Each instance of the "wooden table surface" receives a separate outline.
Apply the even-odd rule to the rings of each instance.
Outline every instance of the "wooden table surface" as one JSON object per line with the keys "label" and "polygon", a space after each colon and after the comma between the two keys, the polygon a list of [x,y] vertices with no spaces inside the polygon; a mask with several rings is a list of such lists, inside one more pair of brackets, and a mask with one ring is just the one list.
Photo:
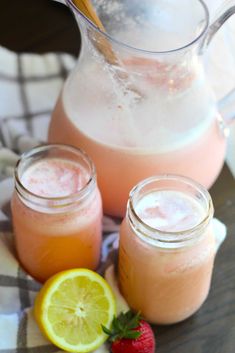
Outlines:
{"label": "wooden table surface", "polygon": [[[155,327],[158,353],[235,353],[235,347],[235,183],[226,165],[216,183],[210,191],[213,199],[217,217],[225,223],[229,232],[226,240],[220,249],[216,259],[211,289],[209,296],[206,302],[197,314],[180,324],[164,327]],[[1,0],[0,5],[0,45],[16,51],[22,51],[43,53],[49,51],[62,51],[77,55],[79,51],[80,38],[78,29],[73,17],[66,7],[50,0],[17,0],[13,1]]]}

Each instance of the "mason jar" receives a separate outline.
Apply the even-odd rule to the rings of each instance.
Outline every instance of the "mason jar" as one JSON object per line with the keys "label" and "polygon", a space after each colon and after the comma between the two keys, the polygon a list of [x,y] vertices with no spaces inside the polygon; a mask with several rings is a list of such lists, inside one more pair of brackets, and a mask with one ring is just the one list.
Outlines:
{"label": "mason jar", "polygon": [[97,187],[95,167],[93,163],[84,151],[70,146],[56,144],[37,147],[23,154],[16,165],[15,172],[15,189],[11,201],[14,233],[17,254],[22,265],[27,272],[38,280],[42,282],[59,271],[81,267],[95,270],[99,262],[102,236],[101,222],[102,218],[102,205],[100,193]]}
{"label": "mason jar", "polygon": [[146,179],[135,186],[130,193],[127,208],[126,216],[121,225],[118,268],[119,283],[121,291],[131,308],[141,312],[142,316],[151,323],[164,324],[170,324],[179,322],[187,318],[197,311],[206,299],[209,291],[215,255],[215,239],[211,223],[214,211],[211,197],[204,187],[188,178],[175,175],[167,175],[163,176],[156,176]]}

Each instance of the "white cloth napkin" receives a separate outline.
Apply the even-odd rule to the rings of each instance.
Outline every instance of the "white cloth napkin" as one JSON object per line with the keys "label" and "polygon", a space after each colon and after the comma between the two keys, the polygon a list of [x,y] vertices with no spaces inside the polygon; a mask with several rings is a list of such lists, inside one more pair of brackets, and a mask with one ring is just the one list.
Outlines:
{"label": "white cloth napkin", "polygon": [[[66,75],[75,63],[75,59],[67,54],[49,54],[45,55],[27,54],[17,55],[0,46],[0,186],[0,353],[13,353],[17,352],[28,353],[39,353],[62,352],[54,346],[40,333],[32,314],[32,307],[35,296],[41,285],[25,273],[20,267],[15,254],[10,218],[9,203],[14,186],[12,177],[15,164],[19,157],[18,153],[21,153],[46,140],[47,131],[50,115]],[[106,262],[110,253],[117,244],[119,224],[110,218],[104,217],[103,221],[104,239],[102,249],[102,263]],[[113,287],[117,298],[119,310],[124,310],[128,308],[124,300],[119,293],[112,267],[107,270],[107,279]],[[95,353],[107,353],[109,349],[104,345]]]}

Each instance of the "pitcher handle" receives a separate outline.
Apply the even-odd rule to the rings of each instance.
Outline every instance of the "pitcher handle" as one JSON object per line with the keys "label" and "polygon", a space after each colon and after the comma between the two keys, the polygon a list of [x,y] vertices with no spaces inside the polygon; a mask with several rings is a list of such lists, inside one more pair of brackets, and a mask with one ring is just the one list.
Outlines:
{"label": "pitcher handle", "polygon": [[218,101],[218,107],[219,111],[223,117],[224,120],[226,125],[228,126],[233,123],[235,122],[235,88],[234,88],[222,98]]}
{"label": "pitcher handle", "polygon": [[[235,0],[227,0],[229,1],[224,1],[222,5],[218,9],[215,16],[216,18],[210,25],[205,36],[203,41],[200,49],[201,54],[207,47],[210,43],[214,36],[217,32],[230,17],[235,14]],[[221,125],[222,130],[224,130],[225,135],[228,135],[228,131],[229,129],[225,127],[229,125],[233,122],[235,122],[235,88],[223,97],[223,98],[218,101],[218,107],[220,112],[223,117],[223,121],[220,122],[226,126],[222,127]]]}
{"label": "pitcher handle", "polygon": [[234,14],[235,14],[235,0],[227,0],[229,1],[224,1],[222,5],[218,8],[215,15],[216,19],[210,24],[206,34],[202,43],[201,50],[202,52],[209,45],[214,36],[217,32],[230,17]]}

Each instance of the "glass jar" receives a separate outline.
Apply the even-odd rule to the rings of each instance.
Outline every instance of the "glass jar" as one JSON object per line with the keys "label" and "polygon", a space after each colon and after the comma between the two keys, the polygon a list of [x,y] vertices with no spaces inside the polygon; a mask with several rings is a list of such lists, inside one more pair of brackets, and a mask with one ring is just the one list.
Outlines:
{"label": "glass jar", "polygon": [[16,247],[19,259],[26,271],[38,280],[43,282],[51,276],[60,271],[72,268],[83,267],[91,269],[95,269],[99,263],[102,233],[101,225],[102,217],[102,204],[100,194],[96,182],[96,174],[94,164],[83,151],[73,147],[55,144],[37,147],[22,155],[16,166],[15,173],[15,189],[11,203]]}
{"label": "glass jar", "polygon": [[140,311],[144,318],[152,323],[169,324],[179,322],[187,318],[198,310],[207,297],[209,291],[215,254],[215,240],[211,224],[211,220],[213,216],[213,205],[209,193],[200,185],[188,178],[171,175],[148,178],[133,188],[130,194],[127,209],[126,217],[123,221],[120,231],[119,261],[118,270],[120,289],[132,309]]}

